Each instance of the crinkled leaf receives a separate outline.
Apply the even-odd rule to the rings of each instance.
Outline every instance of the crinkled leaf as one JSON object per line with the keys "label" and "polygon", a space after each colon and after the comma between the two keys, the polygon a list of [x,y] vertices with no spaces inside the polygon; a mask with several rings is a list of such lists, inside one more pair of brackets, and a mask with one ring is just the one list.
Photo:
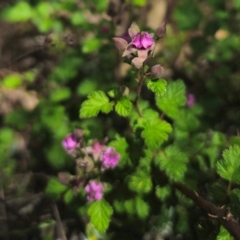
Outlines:
{"label": "crinkled leaf", "polygon": [[107,229],[108,228],[111,216],[113,214],[113,210],[111,206],[106,200],[102,199],[101,200],[90,203],[90,206],[88,210],[88,214],[90,217],[90,221],[99,232],[105,232]]}
{"label": "crinkled leaf", "polygon": [[186,104],[185,87],[184,83],[180,80],[177,81],[168,83],[167,86],[166,92],[162,96],[156,95],[156,103],[159,108],[167,115],[172,118],[176,118],[180,115],[179,114],[180,107],[184,106]]}
{"label": "crinkled leaf", "polygon": [[122,96],[117,102],[117,104],[115,106],[115,110],[119,115],[124,117],[128,116],[131,112],[132,108],[132,104],[130,100],[128,100],[130,99],[124,96]]}
{"label": "crinkled leaf", "polygon": [[135,200],[135,206],[136,212],[140,219],[145,219],[149,214],[149,206],[142,198],[138,197]]}
{"label": "crinkled leaf", "polygon": [[88,95],[88,99],[83,102],[80,109],[80,117],[83,118],[92,117],[97,116],[100,111],[104,112],[102,113],[107,113],[111,111],[113,107],[113,103],[111,102],[109,102],[109,100],[105,93],[101,91],[94,91]]}
{"label": "crinkled leaf", "polygon": [[235,183],[239,184],[240,182],[240,146],[236,145],[232,145],[234,146],[230,146],[229,149],[225,150],[223,153],[223,160],[217,162],[217,171],[219,175],[223,178]]}
{"label": "crinkled leaf", "polygon": [[45,191],[46,195],[51,196],[49,197],[57,198],[62,194],[67,191],[68,187],[64,185],[63,185],[59,182],[57,178],[54,177],[52,178],[48,181],[47,188],[46,186]]}
{"label": "crinkled leaf", "polygon": [[165,151],[158,153],[160,154],[156,157],[155,162],[159,165],[161,169],[165,171],[168,176],[171,180],[175,180],[178,181],[182,179],[187,169],[186,164],[188,160],[188,157],[175,146],[168,146],[165,150]]}
{"label": "crinkled leaf", "polygon": [[148,174],[144,171],[137,171],[137,172],[130,176],[129,183],[128,181],[129,188],[133,191],[137,192],[138,193],[148,193],[152,188],[152,183],[150,175]]}
{"label": "crinkled leaf", "polygon": [[188,132],[191,132],[195,130],[199,127],[200,123],[200,122],[196,116],[188,109],[182,109],[179,113],[178,117],[176,119],[175,123],[177,128],[180,130]]}
{"label": "crinkled leaf", "polygon": [[169,134],[172,130],[171,125],[165,121],[158,119],[154,119],[151,121],[145,121],[143,125],[144,125],[144,129],[142,132],[141,136],[142,136],[144,140],[146,145],[151,149],[157,149],[162,143],[168,139],[168,136]]}
{"label": "crinkled leaf", "polygon": [[164,201],[170,194],[171,190],[169,186],[164,187],[156,186],[156,190],[155,191],[156,195],[160,200]]}
{"label": "crinkled leaf", "polygon": [[147,83],[147,87],[152,91],[155,93],[156,93],[161,96],[162,95],[166,92],[167,83],[166,80],[162,79],[159,79],[156,81],[149,80]]}

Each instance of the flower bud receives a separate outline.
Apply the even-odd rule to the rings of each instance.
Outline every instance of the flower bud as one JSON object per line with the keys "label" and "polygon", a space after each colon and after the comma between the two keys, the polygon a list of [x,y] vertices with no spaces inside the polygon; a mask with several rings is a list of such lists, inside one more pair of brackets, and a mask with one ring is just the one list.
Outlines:
{"label": "flower bud", "polygon": [[161,77],[164,70],[162,66],[159,64],[155,65],[151,68],[151,77],[153,78],[157,78]]}
{"label": "flower bud", "polygon": [[166,33],[166,22],[165,22],[159,26],[155,31],[155,33],[154,33],[158,41],[160,38],[161,38],[165,37]]}

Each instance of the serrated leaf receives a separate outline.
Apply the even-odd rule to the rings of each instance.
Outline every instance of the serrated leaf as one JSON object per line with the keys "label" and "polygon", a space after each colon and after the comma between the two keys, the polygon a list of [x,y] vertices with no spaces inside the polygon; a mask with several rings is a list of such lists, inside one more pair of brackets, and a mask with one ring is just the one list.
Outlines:
{"label": "serrated leaf", "polygon": [[229,149],[225,150],[223,153],[223,160],[217,162],[217,171],[219,175],[223,178],[228,180],[231,182],[240,183],[240,146],[236,145],[232,145],[234,146],[230,146]]}
{"label": "serrated leaf", "polygon": [[176,119],[176,121],[175,123],[177,128],[180,130],[188,132],[191,132],[195,130],[199,127],[200,123],[200,122],[197,118],[192,112],[187,109],[186,111],[185,109],[180,111],[179,110],[179,115]]}
{"label": "serrated leaf", "polygon": [[164,170],[170,179],[178,181],[182,179],[187,169],[186,164],[188,160],[188,157],[175,146],[168,146],[165,150],[164,152],[160,152],[155,161],[160,167],[160,169]]}
{"label": "serrated leaf", "polygon": [[149,212],[149,206],[142,198],[138,197],[135,200],[135,206],[136,212],[140,219],[144,219],[148,216]]}
{"label": "serrated leaf", "polygon": [[88,99],[83,102],[80,109],[80,117],[83,118],[92,117],[97,116],[100,111],[101,111],[104,113],[108,113],[112,110],[113,104],[112,102],[109,102],[109,100],[105,93],[101,91],[94,91],[88,95]]}
{"label": "serrated leaf", "polygon": [[169,186],[164,187],[156,186],[156,190],[155,191],[156,195],[160,200],[164,201],[170,194],[171,190]]}
{"label": "serrated leaf", "polygon": [[102,199],[101,200],[92,202],[88,210],[88,214],[90,217],[90,221],[98,231],[102,233],[106,231],[109,225],[111,215],[113,214],[113,210],[111,206],[106,200]]}
{"label": "serrated leaf", "polygon": [[147,87],[152,91],[157,94],[161,96],[162,95],[166,92],[167,83],[166,80],[162,79],[159,79],[156,81],[149,80],[147,83]]}
{"label": "serrated leaf", "polygon": [[217,237],[217,240],[233,240],[233,238],[227,230],[222,226],[220,227],[220,231]]}
{"label": "serrated leaf", "polygon": [[128,184],[129,188],[133,191],[139,193],[147,193],[151,191],[152,187],[152,183],[150,175],[143,171],[137,171],[135,174],[131,175]]}
{"label": "serrated leaf", "polygon": [[180,107],[184,106],[186,103],[185,85],[184,84],[181,80],[180,80],[173,82],[169,82],[167,85],[166,92],[162,96],[156,95],[156,103],[159,108],[167,115],[170,117],[175,119],[176,118],[180,115],[179,114]]}
{"label": "serrated leaf", "polygon": [[127,97],[123,96],[117,101],[117,104],[115,106],[115,110],[119,115],[124,117],[128,116],[131,112],[132,108],[132,104],[130,100]]}
{"label": "serrated leaf", "polygon": [[57,198],[62,194],[68,190],[68,187],[64,185],[61,184],[57,178],[54,177],[52,178],[48,181],[47,188],[46,186],[45,191],[46,195],[51,196],[49,197]]}
{"label": "serrated leaf", "polygon": [[129,163],[130,160],[127,152],[128,144],[125,139],[126,138],[119,137],[121,136],[116,136],[116,140],[111,141],[108,145],[114,147],[116,151],[116,152],[120,154],[120,160],[118,166],[119,167],[121,167],[128,163]]}
{"label": "serrated leaf", "polygon": [[151,121],[145,121],[143,125],[144,129],[142,132],[141,136],[142,136],[144,140],[146,145],[151,149],[157,149],[162,143],[168,139],[168,136],[169,134],[172,130],[171,125],[165,121],[158,119],[154,119]]}

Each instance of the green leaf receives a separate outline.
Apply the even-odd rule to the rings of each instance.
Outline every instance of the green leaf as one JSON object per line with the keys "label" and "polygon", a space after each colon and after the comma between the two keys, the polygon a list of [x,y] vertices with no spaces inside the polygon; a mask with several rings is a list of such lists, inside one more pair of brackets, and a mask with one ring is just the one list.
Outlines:
{"label": "green leaf", "polygon": [[126,200],[124,203],[125,211],[129,214],[131,215],[134,214],[136,209],[135,208],[135,204],[134,199],[128,199],[130,200]]}
{"label": "green leaf", "polygon": [[130,161],[127,150],[128,148],[128,144],[125,139],[126,138],[119,137],[121,136],[116,136],[116,140],[111,141],[108,145],[114,147],[116,151],[116,152],[120,154],[120,160],[118,166],[118,167],[122,167],[126,164],[130,162]]}
{"label": "green leaf", "polygon": [[220,231],[217,237],[217,240],[233,240],[233,238],[227,230],[222,226],[220,227]]}
{"label": "green leaf", "polygon": [[117,104],[115,106],[115,110],[119,115],[124,117],[128,116],[131,112],[132,108],[132,104],[130,100],[128,100],[130,99],[124,96],[122,96],[117,102]]}
{"label": "green leaf", "polygon": [[145,172],[146,171],[140,171],[140,170],[138,171],[132,175],[131,175],[129,180],[128,183],[129,188],[133,191],[139,193],[147,193],[151,191],[152,187],[152,181],[150,175]]}
{"label": "green leaf", "polygon": [[101,44],[101,41],[99,39],[95,38],[89,38],[85,39],[85,40],[82,45],[82,52],[88,54],[86,53],[90,53],[96,51],[100,48]]}
{"label": "green leaf", "polygon": [[22,82],[22,79],[20,75],[18,74],[11,74],[7,76],[3,79],[2,83],[3,87],[10,88],[16,88],[20,86],[21,86]]}
{"label": "green leaf", "polygon": [[188,160],[188,157],[175,146],[168,146],[165,150],[164,152],[160,152],[158,156],[156,157],[155,162],[159,165],[161,169],[165,171],[168,176],[171,180],[175,180],[177,181],[182,180],[187,169],[186,164]]}
{"label": "green leaf", "polygon": [[177,128],[180,130],[188,132],[191,132],[195,130],[199,127],[200,123],[200,122],[197,118],[192,112],[187,109],[182,109],[184,110],[179,111],[179,115],[176,119],[176,121],[175,123]]}
{"label": "green leaf", "polygon": [[14,5],[14,6],[6,8],[3,12],[2,16],[5,20],[15,22],[19,22],[26,21],[30,20],[33,16],[33,12],[31,7],[29,3],[22,1],[19,2]]}
{"label": "green leaf", "polygon": [[240,146],[236,145],[232,145],[234,146],[230,146],[229,149],[228,149],[223,152],[223,160],[217,162],[217,171],[219,175],[223,178],[228,180],[231,182],[240,183],[240,160],[239,162],[240,156]]}
{"label": "green leaf", "polygon": [[90,221],[98,231],[102,233],[106,231],[109,225],[111,215],[113,214],[113,210],[111,206],[106,200],[102,199],[101,200],[90,203],[90,206],[88,210],[88,214],[90,217]]}
{"label": "green leaf", "polygon": [[101,111],[104,113],[108,113],[112,110],[113,106],[113,102],[109,102],[109,100],[105,93],[101,91],[96,91],[94,92],[93,92],[88,95],[88,99],[83,102],[81,106],[80,113],[80,117],[83,118],[92,117],[97,116],[100,111]]}
{"label": "green leaf", "polygon": [[156,186],[156,190],[155,191],[156,195],[159,199],[163,201],[167,199],[166,198],[170,195],[171,190],[169,186],[164,187]]}
{"label": "green leaf", "polygon": [[165,121],[158,119],[154,119],[151,121],[143,121],[143,125],[142,123],[144,129],[142,132],[141,136],[142,136],[144,140],[146,145],[151,149],[157,149],[162,143],[168,139],[168,135],[172,130],[171,125]]}
{"label": "green leaf", "polygon": [[72,189],[69,189],[64,195],[64,202],[67,204],[69,204],[72,200],[74,196],[74,193]]}
{"label": "green leaf", "polygon": [[59,88],[53,91],[50,97],[51,101],[56,102],[68,99],[70,97],[71,93],[70,89],[65,87],[61,87],[63,88]]}
{"label": "green leaf", "polygon": [[63,185],[59,182],[57,178],[53,177],[48,181],[47,187],[45,188],[45,192],[48,196],[53,198],[57,198],[62,194],[68,190],[68,187],[64,185]]}
{"label": "green leaf", "polygon": [[[181,4],[174,9],[173,16],[177,24],[181,30],[183,30],[196,29],[201,21],[203,15],[202,14],[199,7],[190,0],[182,2],[180,2]],[[191,21],[188,20],[191,19]]]}
{"label": "green leaf", "polygon": [[174,82],[170,82],[167,84],[167,88],[166,93],[161,96],[157,95],[156,96],[156,103],[159,108],[167,115],[170,117],[175,119],[176,118],[179,116],[180,107],[184,106],[186,104],[185,87],[184,83],[180,80]]}
{"label": "green leaf", "polygon": [[156,93],[161,96],[162,95],[166,92],[167,83],[166,80],[162,79],[159,79],[156,81],[149,80],[147,83],[147,87],[152,91],[155,93]]}
{"label": "green leaf", "polygon": [[138,197],[135,200],[135,208],[136,212],[140,219],[145,219],[149,214],[149,206],[142,198]]}

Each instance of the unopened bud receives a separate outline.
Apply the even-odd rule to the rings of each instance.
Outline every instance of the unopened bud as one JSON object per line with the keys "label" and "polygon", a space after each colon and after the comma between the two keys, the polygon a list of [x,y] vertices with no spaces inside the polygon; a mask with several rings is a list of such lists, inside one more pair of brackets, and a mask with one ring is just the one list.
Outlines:
{"label": "unopened bud", "polygon": [[157,78],[161,77],[164,70],[162,66],[159,64],[155,65],[151,68],[151,77],[153,78]]}
{"label": "unopened bud", "polygon": [[136,58],[133,58],[131,64],[132,62],[132,64],[135,68],[139,69],[143,66],[143,62],[146,60],[138,57],[134,57]]}
{"label": "unopened bud", "polygon": [[58,173],[58,179],[60,183],[64,185],[68,185],[70,181],[70,174],[69,174],[65,172],[62,172]]}
{"label": "unopened bud", "polygon": [[155,33],[154,33],[157,38],[157,40],[161,38],[165,37],[166,33],[166,22],[165,22],[159,26],[155,31]]}

